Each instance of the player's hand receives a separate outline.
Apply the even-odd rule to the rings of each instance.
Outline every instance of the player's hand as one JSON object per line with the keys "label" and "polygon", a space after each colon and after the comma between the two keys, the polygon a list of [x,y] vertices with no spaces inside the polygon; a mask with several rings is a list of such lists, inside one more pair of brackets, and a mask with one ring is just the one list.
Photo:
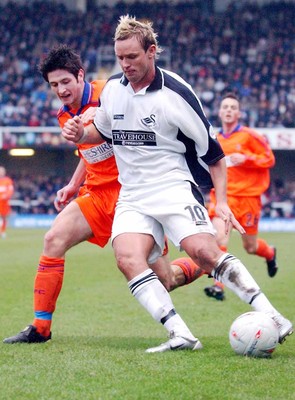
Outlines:
{"label": "player's hand", "polygon": [[75,143],[79,142],[83,135],[84,130],[84,126],[82,121],[80,117],[79,116],[75,116],[74,118],[68,120],[65,124],[62,130],[62,136],[66,139]]}
{"label": "player's hand", "polygon": [[54,205],[57,211],[60,212],[73,198],[77,191],[74,189],[72,185],[69,184],[57,191],[56,197],[54,201]]}
{"label": "player's hand", "polygon": [[86,110],[86,111],[81,114],[80,113],[80,118],[83,123],[84,124],[88,124],[93,121],[96,113],[97,107],[91,107]]}
{"label": "player's hand", "polygon": [[229,163],[233,166],[237,166],[242,164],[245,163],[247,156],[241,153],[232,153],[232,154],[227,156],[228,159],[229,157]]}
{"label": "player's hand", "polygon": [[217,216],[223,220],[225,224],[225,232],[226,236],[230,231],[230,227],[232,226],[236,229],[237,229],[240,234],[244,234],[245,230],[244,229],[236,219],[234,215],[229,207],[227,203],[217,203],[215,208],[215,212]]}
{"label": "player's hand", "polygon": [[70,202],[67,201],[62,201],[60,196],[59,195],[57,191],[57,195],[54,201],[54,205],[55,209],[59,212]]}

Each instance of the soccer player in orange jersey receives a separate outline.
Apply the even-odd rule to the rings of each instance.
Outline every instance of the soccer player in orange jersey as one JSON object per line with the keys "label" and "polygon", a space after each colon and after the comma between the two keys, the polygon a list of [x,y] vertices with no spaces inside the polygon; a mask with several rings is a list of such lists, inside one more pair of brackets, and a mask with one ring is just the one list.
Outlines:
{"label": "soccer player in orange jersey", "polygon": [[[102,247],[106,245],[110,237],[115,207],[121,185],[118,181],[118,173],[113,151],[112,145],[105,142],[98,144],[77,144],[80,157],[79,163],[69,183],[57,192],[55,206],[60,212],[49,231],[45,234],[43,251],[40,258],[34,285],[34,311],[35,317],[32,324],[17,335],[4,339],[4,343],[36,343],[45,342],[51,338],[51,327],[53,315],[63,282],[65,262],[65,253],[72,247],[86,240]],[[69,46],[62,45],[51,50],[48,56],[44,59],[39,68],[42,75],[63,104],[57,115],[60,126],[63,127],[66,121],[76,115],[80,116],[85,126],[91,124],[98,104],[98,99],[106,81],[97,80],[90,83],[85,80],[85,73],[80,57]],[[169,261],[166,248],[163,254],[155,264],[151,265],[152,269],[158,274],[161,281],[168,291],[178,286],[189,283],[205,273],[192,263],[188,263],[182,260],[170,268]]]}
{"label": "soccer player in orange jersey", "polygon": [[[261,211],[261,195],[268,189],[270,182],[270,169],[275,165],[275,157],[269,145],[264,137],[260,135],[252,129],[241,125],[239,121],[241,114],[239,101],[236,95],[232,93],[228,93],[222,99],[219,110],[219,115],[222,125],[222,129],[218,134],[217,138],[226,156],[227,170],[227,189],[228,203],[238,221],[243,227],[246,233],[241,236],[244,247],[247,253],[256,255],[265,258],[269,276],[274,277],[278,269],[276,261],[276,248],[270,245],[264,240],[258,237],[258,227]],[[230,236],[230,232],[226,235],[224,231],[224,223],[215,213],[215,194],[213,189],[210,194],[209,215],[216,230],[218,244],[222,250],[227,251],[228,244]],[[224,296],[223,285],[215,280],[215,284],[204,289],[206,294],[219,300],[223,300]]]}
{"label": "soccer player in orange jersey", "polygon": [[[118,173],[111,145],[104,142],[98,145],[77,145],[80,161],[69,183],[57,192],[55,206],[60,212],[54,221],[51,228],[45,235],[44,240],[43,251],[40,257],[34,285],[34,322],[17,335],[4,339],[4,343],[30,343],[45,342],[51,338],[51,323],[56,304],[63,282],[65,262],[65,252],[79,243],[87,240],[103,247],[107,244],[110,236],[116,202],[120,188],[118,180]],[[98,105],[99,96],[106,81],[94,81],[90,83],[85,80],[85,72],[79,55],[66,45],[54,47],[39,66],[40,73],[63,104],[58,113],[57,117],[61,128],[68,119],[76,115],[80,116],[85,125],[91,123],[91,113],[86,111]]]}
{"label": "soccer player in orange jersey", "polygon": [[12,179],[6,175],[6,169],[2,166],[0,166],[0,215],[1,219],[0,232],[0,236],[3,238],[7,237],[6,236],[7,222],[8,217],[11,212],[11,208],[9,202],[14,192],[14,187]]}

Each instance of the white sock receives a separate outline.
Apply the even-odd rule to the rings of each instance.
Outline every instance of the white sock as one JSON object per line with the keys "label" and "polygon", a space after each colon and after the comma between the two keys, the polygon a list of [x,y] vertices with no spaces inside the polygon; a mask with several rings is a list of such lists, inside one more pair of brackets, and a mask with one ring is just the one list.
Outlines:
{"label": "white sock", "polygon": [[215,269],[214,276],[223,283],[244,301],[252,306],[254,310],[270,314],[271,315],[279,315],[278,311],[275,309],[267,298],[260,290],[259,286],[243,264],[242,262],[233,256],[227,253],[220,258]]}
{"label": "white sock", "polygon": [[186,337],[194,337],[183,320],[176,312],[170,296],[166,289],[159,280],[156,274],[150,269],[148,269],[127,283],[130,290],[133,295],[150,314],[156,321],[162,323],[165,328],[170,332],[172,331],[177,332]]}
{"label": "white sock", "polygon": [[258,311],[266,313],[272,315],[277,315],[279,314],[277,310],[275,309],[267,298],[263,293],[260,293],[254,298],[251,304],[251,305],[255,311]]}
{"label": "white sock", "polygon": [[182,319],[179,314],[176,313],[176,314],[171,317],[164,323],[164,327],[168,330],[168,332],[174,331],[177,334],[188,339],[194,340],[196,339],[185,323]]}
{"label": "white sock", "polygon": [[240,299],[249,304],[250,304],[253,299],[260,293],[260,289],[258,285],[241,261],[232,255],[225,252],[219,259],[216,267],[212,272],[214,278],[223,283],[228,288],[238,295]]}

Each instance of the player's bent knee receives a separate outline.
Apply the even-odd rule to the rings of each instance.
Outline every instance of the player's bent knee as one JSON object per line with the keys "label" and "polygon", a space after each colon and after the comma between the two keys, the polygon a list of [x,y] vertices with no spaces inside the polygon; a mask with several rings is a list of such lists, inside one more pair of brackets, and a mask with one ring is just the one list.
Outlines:
{"label": "player's bent knee", "polygon": [[44,248],[48,253],[48,251],[52,252],[56,250],[58,250],[59,253],[61,249],[65,249],[66,247],[66,239],[65,235],[59,234],[56,230],[52,228],[45,234],[44,239]]}

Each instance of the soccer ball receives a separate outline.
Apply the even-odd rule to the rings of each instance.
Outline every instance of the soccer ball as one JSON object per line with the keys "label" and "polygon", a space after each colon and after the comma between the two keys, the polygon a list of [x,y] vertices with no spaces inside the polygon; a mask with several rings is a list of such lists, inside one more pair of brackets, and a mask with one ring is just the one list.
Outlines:
{"label": "soccer ball", "polygon": [[248,312],[241,315],[235,319],[230,328],[229,335],[229,339],[231,347],[237,354],[251,357],[266,358],[270,358],[278,343],[279,337],[279,330],[272,318],[265,313],[253,311],[254,312]]}

